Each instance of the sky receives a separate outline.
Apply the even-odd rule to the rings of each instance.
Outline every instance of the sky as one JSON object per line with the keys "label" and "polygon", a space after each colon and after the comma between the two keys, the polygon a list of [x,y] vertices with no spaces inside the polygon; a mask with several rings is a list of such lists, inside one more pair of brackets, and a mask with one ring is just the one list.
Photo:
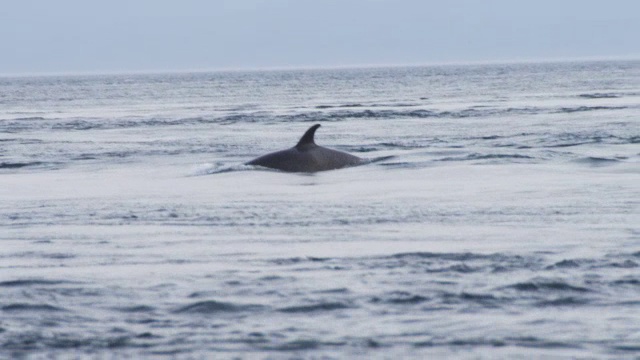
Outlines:
{"label": "sky", "polygon": [[0,15],[0,74],[78,73],[315,67],[333,67],[371,65],[402,65],[578,59],[640,58],[640,0],[543,0],[529,1],[507,0],[193,0],[120,0],[98,1],[76,0],[3,0]]}

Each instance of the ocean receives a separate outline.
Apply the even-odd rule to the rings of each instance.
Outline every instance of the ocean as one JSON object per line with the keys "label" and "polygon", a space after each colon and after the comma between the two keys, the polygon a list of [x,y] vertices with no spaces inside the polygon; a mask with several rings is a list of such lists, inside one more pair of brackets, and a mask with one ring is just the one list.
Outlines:
{"label": "ocean", "polygon": [[[632,358],[640,356],[640,61],[575,62],[141,74],[0,77],[0,358],[50,359],[89,358],[240,359],[449,358]],[[316,173],[289,173],[243,165],[257,156],[294,146],[307,128],[321,123],[315,137],[318,144],[372,160],[361,166]]]}

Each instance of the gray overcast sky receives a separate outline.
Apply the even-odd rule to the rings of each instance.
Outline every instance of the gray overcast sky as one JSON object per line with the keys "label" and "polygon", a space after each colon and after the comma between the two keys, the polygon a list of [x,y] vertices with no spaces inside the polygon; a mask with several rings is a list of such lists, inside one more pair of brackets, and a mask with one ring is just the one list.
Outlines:
{"label": "gray overcast sky", "polygon": [[640,57],[640,1],[634,0],[440,0],[174,0],[117,0],[101,1],[79,0],[6,0],[0,10],[0,73],[90,72],[191,70],[242,68],[372,65],[580,58]]}

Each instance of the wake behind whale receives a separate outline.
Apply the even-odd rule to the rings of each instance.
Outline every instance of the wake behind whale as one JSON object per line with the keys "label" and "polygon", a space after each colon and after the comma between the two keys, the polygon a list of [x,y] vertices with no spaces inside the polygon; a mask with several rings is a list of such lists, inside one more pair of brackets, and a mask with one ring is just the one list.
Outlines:
{"label": "wake behind whale", "polygon": [[322,125],[316,124],[309,128],[294,147],[287,149],[267,154],[259,157],[246,163],[246,165],[255,165],[290,172],[316,172],[337,169],[361,164],[367,161],[351,154],[316,145],[314,141],[314,137],[315,131]]}

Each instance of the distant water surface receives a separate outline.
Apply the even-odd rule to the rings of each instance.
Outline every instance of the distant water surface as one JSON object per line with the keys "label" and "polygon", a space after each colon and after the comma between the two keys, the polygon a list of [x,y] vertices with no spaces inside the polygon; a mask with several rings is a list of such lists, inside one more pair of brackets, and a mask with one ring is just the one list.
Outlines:
{"label": "distant water surface", "polygon": [[[594,357],[633,358],[640,355],[640,61],[275,71],[0,78],[0,358],[234,358],[559,358]],[[260,154],[293,146],[309,126],[320,122],[316,143],[377,161],[362,166],[313,174],[289,174],[241,165]]]}

